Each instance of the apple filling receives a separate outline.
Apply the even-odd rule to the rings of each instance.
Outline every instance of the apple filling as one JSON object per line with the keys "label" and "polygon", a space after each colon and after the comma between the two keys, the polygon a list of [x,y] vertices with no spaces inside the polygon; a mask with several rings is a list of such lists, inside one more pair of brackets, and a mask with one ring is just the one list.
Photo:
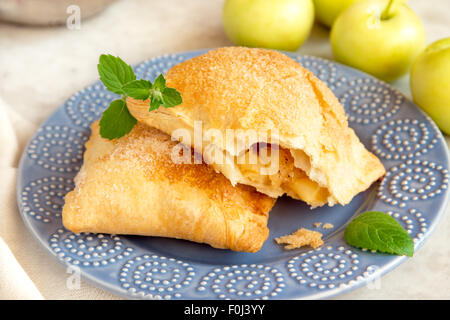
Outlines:
{"label": "apple filling", "polygon": [[[294,166],[294,160],[289,150],[277,146],[276,149],[268,144],[259,143],[254,145],[241,156],[237,158],[236,163],[242,174],[246,179],[256,185],[260,186],[262,190],[266,188],[282,190],[290,196],[294,198],[302,200],[314,206],[319,206],[326,203],[329,196],[328,190],[322,187],[316,182],[311,180],[304,171]],[[278,151],[278,156],[272,152]]]}

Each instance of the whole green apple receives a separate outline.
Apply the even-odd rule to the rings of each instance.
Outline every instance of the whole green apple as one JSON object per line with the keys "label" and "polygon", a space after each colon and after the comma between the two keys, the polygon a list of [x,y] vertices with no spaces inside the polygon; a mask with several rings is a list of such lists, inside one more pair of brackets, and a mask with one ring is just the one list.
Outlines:
{"label": "whole green apple", "polygon": [[425,46],[425,34],[423,26],[419,18],[406,4],[391,0],[365,0],[351,5],[342,13],[338,17],[331,28],[331,43],[335,60],[366,72],[386,81],[391,81],[408,72],[412,63]]}
{"label": "whole green apple", "polygon": [[[347,7],[356,2],[362,0],[314,0],[315,10],[317,19],[323,24],[329,27],[331,27],[333,23],[340,13],[344,11]],[[405,2],[408,0],[397,0],[401,2]]]}
{"label": "whole green apple", "polygon": [[314,21],[314,8],[312,0],[226,0],[223,9],[223,23],[226,33],[233,42],[238,45],[294,51],[299,48],[309,35]]}
{"label": "whole green apple", "polygon": [[431,44],[421,53],[413,64],[410,75],[410,84],[412,95],[414,100],[423,110],[429,114],[443,132],[450,135],[450,37],[439,40]]}

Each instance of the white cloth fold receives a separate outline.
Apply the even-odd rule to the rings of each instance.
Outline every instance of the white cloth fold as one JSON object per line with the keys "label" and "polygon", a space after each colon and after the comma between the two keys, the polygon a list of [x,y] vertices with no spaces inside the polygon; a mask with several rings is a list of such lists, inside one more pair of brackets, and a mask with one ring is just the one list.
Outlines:
{"label": "white cloth fold", "polygon": [[19,299],[24,300],[36,300],[43,299],[41,294],[17,261],[7,245],[1,237],[0,238],[0,299],[5,300]]}
{"label": "white cloth fold", "polygon": [[12,124],[11,120],[9,116],[9,108],[4,101],[0,97],[0,147],[0,167],[13,167],[16,153],[18,145],[17,140]]}

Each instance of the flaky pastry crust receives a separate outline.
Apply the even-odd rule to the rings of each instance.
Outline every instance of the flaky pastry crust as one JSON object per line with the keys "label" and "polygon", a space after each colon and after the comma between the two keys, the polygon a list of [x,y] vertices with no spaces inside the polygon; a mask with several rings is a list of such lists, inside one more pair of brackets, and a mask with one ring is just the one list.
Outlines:
{"label": "flaky pastry crust", "polygon": [[98,121],[91,126],[92,134],[86,145],[83,165],[75,180],[75,189],[67,194],[62,214],[64,226],[73,232],[85,232],[155,236],[178,238],[208,244],[216,248],[227,248],[232,250],[254,252],[259,250],[269,234],[267,226],[268,214],[274,204],[275,200],[258,192],[254,188],[244,185],[232,186],[229,180],[205,164],[177,164],[172,161],[171,154],[178,143],[171,140],[170,136],[156,129],[138,123],[128,135],[111,141],[100,137]]}
{"label": "flaky pastry crust", "polygon": [[[280,147],[289,151],[294,159],[295,167],[305,172],[309,179],[328,191],[326,199],[321,203],[309,203],[313,206],[323,205],[346,204],[358,193],[365,190],[385,173],[385,169],[377,157],[367,150],[349,126],[344,109],[330,89],[310,72],[295,61],[282,53],[270,50],[238,47],[227,47],[213,50],[172,67],[165,76],[168,87],[176,88],[182,95],[183,103],[173,108],[160,108],[152,112],[148,111],[148,101],[141,101],[128,98],[127,102],[131,113],[140,121],[170,134],[179,128],[187,129],[194,137],[194,121],[202,121],[203,132],[212,129],[217,130],[226,136],[226,129],[257,130],[259,138],[275,128],[278,133],[277,139]],[[248,179],[232,158],[240,155],[256,143],[267,142],[257,138],[230,144],[225,140],[212,146],[231,160],[223,164],[210,164],[218,171],[224,174],[233,184],[240,183],[254,186],[257,190],[273,197],[277,197],[285,193],[295,198],[299,198],[282,184],[275,186],[257,183]],[[205,156],[205,142],[199,151]],[[193,139],[187,143],[195,148]]]}

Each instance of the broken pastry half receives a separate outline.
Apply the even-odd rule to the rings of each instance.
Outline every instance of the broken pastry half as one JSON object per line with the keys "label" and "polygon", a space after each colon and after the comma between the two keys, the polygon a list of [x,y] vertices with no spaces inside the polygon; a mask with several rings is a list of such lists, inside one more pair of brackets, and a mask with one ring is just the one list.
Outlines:
{"label": "broken pastry half", "polygon": [[[213,50],[172,67],[165,76],[167,86],[177,89],[183,98],[183,103],[173,108],[165,108],[149,111],[149,102],[127,98],[128,109],[138,121],[157,128],[177,138],[184,143],[195,148],[215,170],[224,174],[234,185],[238,183],[249,185],[274,198],[285,194],[308,203],[313,207],[349,203],[355,195],[366,189],[385,173],[385,169],[377,157],[367,150],[349,126],[343,107],[328,87],[300,64],[282,53],[265,49],[234,47],[227,47]],[[269,154],[276,150],[278,156],[276,166],[270,161],[261,161],[259,153],[255,164],[243,161],[255,150],[262,150]],[[237,133],[231,139],[227,134],[231,132]],[[265,170],[268,166],[277,170]],[[188,131],[188,135],[179,130]],[[216,161],[218,155],[222,161]]]}
{"label": "broken pastry half", "polygon": [[129,134],[119,139],[109,140],[102,138],[99,133],[99,125],[97,121],[91,126],[92,134],[86,145],[83,165],[75,180],[75,189],[67,194],[62,214],[64,227],[76,233],[83,232],[156,236],[177,238],[208,244],[216,248],[226,248],[237,251],[257,252],[270,234],[267,226],[268,214],[274,204],[275,200],[246,185],[233,186],[228,179],[205,164],[173,163],[171,153],[177,151],[178,142],[172,141],[170,136],[156,129],[138,123]]}

